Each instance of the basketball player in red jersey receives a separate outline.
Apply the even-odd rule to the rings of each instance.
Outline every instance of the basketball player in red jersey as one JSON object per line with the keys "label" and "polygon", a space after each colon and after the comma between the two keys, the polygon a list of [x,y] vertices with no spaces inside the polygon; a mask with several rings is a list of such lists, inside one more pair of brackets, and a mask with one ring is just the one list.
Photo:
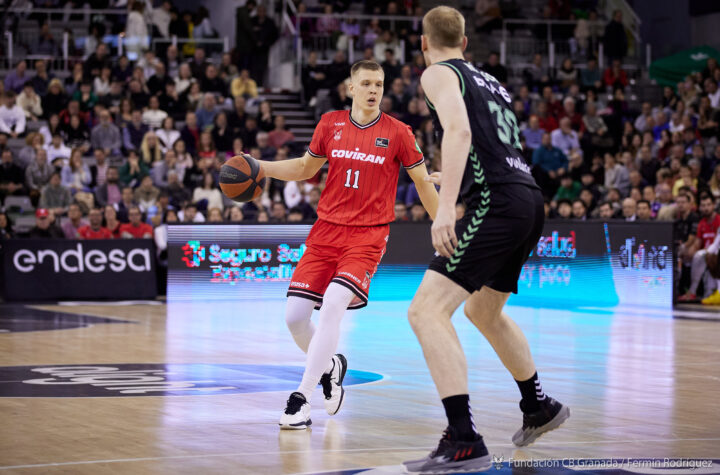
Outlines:
{"label": "basketball player in red jersey", "polygon": [[[379,107],[383,94],[384,73],[380,65],[371,61],[360,61],[351,67],[351,81],[349,89],[353,97],[352,109],[325,113],[315,130],[309,149],[303,157],[279,162],[261,162],[266,176],[286,181],[306,180],[315,175],[325,162],[329,162],[327,181],[318,206],[318,219],[306,240],[307,247],[293,275],[288,294],[286,321],[296,343],[307,354],[306,367],[299,389],[290,395],[286,408],[280,419],[282,429],[304,429],[311,424],[310,403],[312,393],[319,380],[323,387],[326,411],[333,416],[340,409],[344,396],[342,383],[348,364],[342,354],[334,355],[339,339],[341,319],[347,309],[361,308],[367,305],[370,281],[384,253],[389,233],[389,223],[394,220],[394,206],[400,165],[404,166],[415,184],[422,203],[433,219],[437,208],[438,196],[435,186],[424,178],[428,176],[422,153],[409,126],[381,112]],[[311,322],[312,310],[321,305],[317,328]]]}

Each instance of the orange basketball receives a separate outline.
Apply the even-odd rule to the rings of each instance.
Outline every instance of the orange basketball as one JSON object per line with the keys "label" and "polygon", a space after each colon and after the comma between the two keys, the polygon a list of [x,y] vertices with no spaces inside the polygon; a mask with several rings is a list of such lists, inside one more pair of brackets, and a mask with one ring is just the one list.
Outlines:
{"label": "orange basketball", "polygon": [[231,158],[224,163],[220,171],[219,178],[219,184],[222,191],[228,198],[238,202],[245,202],[250,201],[260,196],[265,185],[266,180],[264,172],[259,162],[250,155],[242,154]]}

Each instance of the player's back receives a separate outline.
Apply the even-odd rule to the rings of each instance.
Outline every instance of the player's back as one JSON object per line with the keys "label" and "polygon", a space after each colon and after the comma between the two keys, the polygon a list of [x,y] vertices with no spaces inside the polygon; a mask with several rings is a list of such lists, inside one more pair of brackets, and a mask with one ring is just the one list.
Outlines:
{"label": "player's back", "polygon": [[[451,59],[437,64],[451,69],[458,75],[461,91],[467,110],[472,136],[472,146],[461,189],[461,196],[467,201],[477,192],[481,191],[481,185],[474,177],[480,168],[485,181],[489,184],[517,183],[537,187],[529,168],[523,157],[516,117],[510,106],[512,100],[506,89],[491,75],[474,67],[471,63],[458,59]],[[428,101],[436,130],[442,137],[442,128],[433,105]]]}
{"label": "player's back", "polygon": [[337,224],[356,226],[375,226],[394,221],[394,206],[400,165],[410,168],[423,164],[423,155],[416,145],[414,136],[407,125],[379,111],[377,118],[363,125],[353,121],[350,111],[332,111],[323,115],[316,129],[308,151],[313,156],[327,158],[329,165],[327,180],[318,207],[318,215],[320,219]]}

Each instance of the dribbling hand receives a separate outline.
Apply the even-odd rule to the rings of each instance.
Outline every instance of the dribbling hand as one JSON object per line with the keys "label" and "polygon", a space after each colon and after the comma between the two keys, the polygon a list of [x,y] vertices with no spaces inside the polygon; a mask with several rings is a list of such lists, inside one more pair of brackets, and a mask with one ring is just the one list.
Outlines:
{"label": "dribbling hand", "polygon": [[447,208],[438,208],[436,215],[431,228],[432,242],[435,249],[440,255],[449,258],[451,257],[457,245],[457,239],[455,231],[456,217],[456,211],[454,206]]}

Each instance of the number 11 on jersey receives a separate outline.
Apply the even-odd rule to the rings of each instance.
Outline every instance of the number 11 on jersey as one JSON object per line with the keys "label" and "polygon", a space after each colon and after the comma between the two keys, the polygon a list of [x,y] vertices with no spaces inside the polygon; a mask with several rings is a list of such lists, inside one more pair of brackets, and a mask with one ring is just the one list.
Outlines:
{"label": "number 11 on jersey", "polygon": [[354,171],[354,184],[351,185],[351,179],[353,174],[353,170],[349,168],[346,172],[347,176],[345,187],[356,189],[358,189],[358,183],[360,171],[358,170]]}

